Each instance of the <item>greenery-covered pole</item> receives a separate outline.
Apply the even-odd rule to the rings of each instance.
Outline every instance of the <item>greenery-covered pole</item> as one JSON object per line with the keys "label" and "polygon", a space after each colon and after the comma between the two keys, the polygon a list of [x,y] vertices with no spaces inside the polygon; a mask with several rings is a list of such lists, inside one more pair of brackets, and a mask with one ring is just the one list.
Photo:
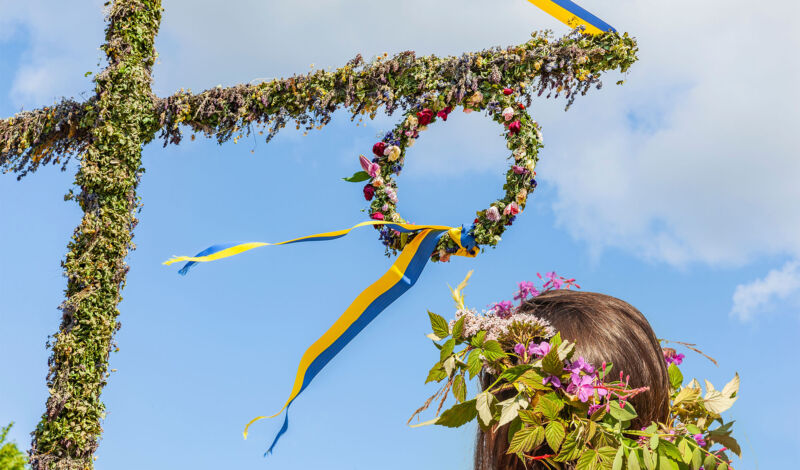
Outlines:
{"label": "greenery-covered pole", "polygon": [[63,266],[67,280],[66,299],[61,308],[63,315],[58,333],[54,336],[48,381],[50,395],[45,412],[34,434],[30,460],[33,469],[82,470],[92,468],[94,453],[98,446],[105,407],[99,398],[108,376],[108,360],[114,332],[119,328],[117,307],[128,268],[124,259],[132,247],[132,230],[137,221],[134,215],[138,204],[135,191],[142,171],[141,162],[141,147],[155,135],[158,125],[154,117],[154,97],[151,92],[151,69],[155,59],[154,41],[161,18],[161,0],[118,0],[110,6],[104,51],[108,59],[108,67],[96,77],[95,102],[84,118],[90,121],[91,133],[80,160],[81,164],[75,182],[80,191],[74,198],[84,210],[83,219],[75,231]]}

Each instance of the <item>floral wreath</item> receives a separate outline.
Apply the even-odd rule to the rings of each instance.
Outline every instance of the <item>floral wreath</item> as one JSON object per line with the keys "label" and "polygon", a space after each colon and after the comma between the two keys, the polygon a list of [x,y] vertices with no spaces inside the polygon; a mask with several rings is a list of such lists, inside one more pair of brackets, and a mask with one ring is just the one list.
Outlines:
{"label": "floral wreath", "polygon": [[[671,348],[663,348],[670,384],[670,413],[666,423],[652,423],[640,429],[632,429],[630,423],[638,416],[629,399],[648,389],[629,387],[630,376],[612,373],[613,364],[590,364],[581,357],[575,357],[575,344],[563,339],[546,321],[519,309],[525,300],[541,294],[532,282],[522,282],[514,297],[518,305],[505,301],[494,304],[488,312],[479,313],[464,306],[462,291],[471,273],[456,289],[451,289],[457,308],[455,319],[450,322],[429,311],[433,332],[429,335],[439,351],[439,359],[428,374],[426,382],[444,382],[443,386],[409,419],[409,423],[438,399],[437,418],[414,426],[434,424],[450,427],[459,427],[475,419],[483,431],[493,431],[509,423],[507,453],[516,455],[524,462],[539,461],[549,468],[573,468],[577,470],[729,470],[731,461],[726,452],[741,455],[740,447],[731,435],[733,422],[724,422],[720,415],[738,398],[739,374],[719,391],[707,380],[705,396],[697,379],[685,385],[679,367],[685,357]],[[468,401],[466,382],[482,372],[488,372],[497,380]],[[572,280],[548,272],[541,292],[562,288],[580,287]],[[496,393],[515,390],[517,395],[499,402]],[[457,403],[439,414],[451,391]],[[693,344],[679,343],[703,355]]]}
{"label": "floral wreath", "polygon": [[[502,234],[524,208],[528,197],[537,186],[535,169],[539,148],[543,146],[540,126],[527,114],[525,104],[517,101],[515,89],[492,84],[486,95],[479,89],[460,104],[464,112],[485,111],[497,122],[503,125],[507,146],[512,152],[512,163],[507,173],[504,197],[494,202],[485,210],[479,211],[470,228],[463,231],[461,243],[474,254],[479,245],[495,246],[500,240]],[[430,99],[423,98],[422,103],[405,112],[405,119],[372,147],[373,159],[368,159],[362,154],[359,159],[363,170],[344,180],[354,182],[370,181],[363,188],[364,198],[370,202],[370,217],[375,220],[384,220],[402,223],[406,222],[396,210],[398,201],[397,184],[393,176],[399,175],[404,165],[407,148],[413,145],[419,134],[439,119],[446,121],[453,108],[441,95]],[[386,247],[387,253],[399,251],[413,238],[414,234],[401,233],[388,227],[376,226],[380,233],[380,239]],[[442,237],[431,257],[432,261],[446,261],[460,248],[450,237]]]}

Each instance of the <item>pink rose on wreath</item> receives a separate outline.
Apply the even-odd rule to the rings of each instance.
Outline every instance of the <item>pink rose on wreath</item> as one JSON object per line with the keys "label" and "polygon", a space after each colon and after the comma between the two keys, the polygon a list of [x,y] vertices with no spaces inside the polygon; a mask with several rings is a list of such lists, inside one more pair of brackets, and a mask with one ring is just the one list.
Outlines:
{"label": "pink rose on wreath", "polygon": [[359,161],[363,170],[369,174],[371,178],[376,178],[379,174],[380,170],[380,166],[376,163],[374,163],[369,160],[364,156],[360,155]]}
{"label": "pink rose on wreath", "polygon": [[386,193],[391,202],[395,204],[398,202],[398,198],[395,189],[387,186],[385,190]]}
{"label": "pink rose on wreath", "polygon": [[452,110],[451,106],[446,108],[439,111],[437,114],[438,117],[444,119],[442,120],[446,121],[449,114]]}
{"label": "pink rose on wreath", "polygon": [[496,222],[500,220],[500,214],[498,209],[495,205],[486,210],[486,218],[492,222]]}
{"label": "pink rose on wreath", "polygon": [[504,215],[515,215],[519,213],[520,212],[519,207],[516,203],[517,202],[513,202],[507,206],[504,210]]}
{"label": "pink rose on wreath", "polygon": [[432,120],[434,115],[432,110],[428,108],[424,108],[423,110],[417,113],[418,122],[420,126],[425,126],[429,124]]}
{"label": "pink rose on wreath", "polygon": [[383,221],[385,217],[384,216],[382,213],[378,212],[371,214],[371,218],[375,220],[382,221]]}
{"label": "pink rose on wreath", "polygon": [[367,201],[371,200],[374,197],[375,191],[374,187],[370,184],[368,184],[364,186],[363,190],[364,196]]}
{"label": "pink rose on wreath", "polygon": [[506,107],[502,112],[502,115],[505,121],[509,121],[513,118],[515,113],[514,109],[510,107]]}
{"label": "pink rose on wreath", "polygon": [[378,142],[373,145],[372,151],[376,156],[380,156],[384,155],[384,151],[387,145],[383,142]]}
{"label": "pink rose on wreath", "polygon": [[513,165],[512,168],[513,172],[516,174],[523,174],[527,173],[528,170],[525,168],[517,165]]}
{"label": "pink rose on wreath", "polygon": [[518,120],[509,124],[509,131],[511,135],[513,135],[517,133],[521,130],[521,122]]}

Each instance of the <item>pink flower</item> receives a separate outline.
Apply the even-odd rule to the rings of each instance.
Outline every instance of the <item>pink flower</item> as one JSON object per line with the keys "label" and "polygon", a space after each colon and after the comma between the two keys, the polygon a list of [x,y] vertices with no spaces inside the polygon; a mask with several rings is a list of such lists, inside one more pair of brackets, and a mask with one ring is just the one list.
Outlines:
{"label": "pink flower", "polygon": [[528,170],[525,168],[517,165],[513,165],[512,168],[513,172],[516,174],[523,174],[527,173]]}
{"label": "pink flower", "polygon": [[502,112],[502,115],[505,120],[505,121],[509,121],[513,118],[515,113],[514,109],[510,107],[506,107]]}
{"label": "pink flower", "polygon": [[511,301],[500,301],[502,302],[495,303],[492,308],[492,312],[497,316],[501,318],[508,318],[512,315],[513,305]]}
{"label": "pink flower", "polygon": [[391,202],[396,204],[398,201],[397,195],[395,189],[387,186],[385,190],[386,193]]}
{"label": "pink flower", "polygon": [[509,88],[504,88],[503,90],[503,94],[509,96],[507,95],[511,95],[513,92],[513,90]]}
{"label": "pink flower", "polygon": [[499,211],[496,206],[493,206],[486,210],[486,218],[491,221],[495,222],[499,221],[501,217]]}
{"label": "pink flower", "polygon": [[374,144],[372,149],[373,153],[377,156],[382,156],[387,145],[383,142],[378,142]]}
{"label": "pink flower", "polygon": [[428,108],[424,108],[422,111],[417,113],[418,122],[420,126],[426,126],[432,121],[433,117],[433,111]]}
{"label": "pink flower", "polygon": [[507,206],[504,210],[504,215],[515,215],[519,213],[520,212],[519,207],[516,203],[517,202],[513,202]]}
{"label": "pink flower", "polygon": [[521,122],[518,120],[509,124],[509,131],[511,135],[513,135],[517,133],[521,130]]}
{"label": "pink flower", "polygon": [[364,186],[363,190],[364,196],[367,201],[371,200],[374,197],[375,191],[374,187],[370,184],[368,184]]}
{"label": "pink flower", "polygon": [[364,156],[360,155],[359,161],[363,170],[369,174],[372,179],[378,176],[380,171],[380,167],[377,163],[373,163]]}
{"label": "pink flower", "polygon": [[540,356],[545,356],[551,351],[551,347],[550,343],[545,341],[539,344],[538,345],[534,343],[530,343],[528,351],[530,355],[535,356],[533,355]]}
{"label": "pink flower", "polygon": [[594,378],[590,376],[583,376],[578,378],[573,377],[572,381],[568,387],[567,392],[577,395],[581,402],[587,402],[594,392],[595,389],[593,384]]}
{"label": "pink flower", "polygon": [[375,220],[383,221],[385,217],[384,216],[383,214],[379,212],[376,212],[371,214],[371,218]]}

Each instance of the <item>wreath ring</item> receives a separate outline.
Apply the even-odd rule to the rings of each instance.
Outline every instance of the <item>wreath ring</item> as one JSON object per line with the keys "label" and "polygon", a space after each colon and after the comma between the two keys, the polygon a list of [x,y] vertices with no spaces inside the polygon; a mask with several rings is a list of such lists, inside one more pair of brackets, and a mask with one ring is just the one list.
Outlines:
{"label": "wreath ring", "polygon": [[[478,212],[470,227],[463,231],[462,242],[474,242],[472,249],[482,246],[494,246],[500,241],[502,233],[514,222],[517,214],[523,211],[527,199],[537,186],[535,178],[535,166],[538,161],[538,152],[543,144],[539,125],[529,116],[523,103],[517,102],[515,90],[494,85],[485,95],[479,90],[457,105],[463,108],[464,112],[485,111],[494,121],[503,125],[507,147],[511,152],[511,165],[506,175],[505,194],[486,209]],[[427,127],[438,120],[445,121],[454,108],[440,96],[416,105],[404,113],[404,120],[372,147],[372,160],[361,154],[360,161],[363,170],[344,180],[355,182],[370,180],[363,188],[364,198],[371,202],[369,212],[371,219],[406,223],[396,209],[398,201],[396,177],[402,171],[407,150]],[[413,237],[414,233],[401,233],[384,226],[376,226],[388,255],[398,253]],[[448,237],[442,237],[431,257],[432,261],[447,261],[460,247]]]}

